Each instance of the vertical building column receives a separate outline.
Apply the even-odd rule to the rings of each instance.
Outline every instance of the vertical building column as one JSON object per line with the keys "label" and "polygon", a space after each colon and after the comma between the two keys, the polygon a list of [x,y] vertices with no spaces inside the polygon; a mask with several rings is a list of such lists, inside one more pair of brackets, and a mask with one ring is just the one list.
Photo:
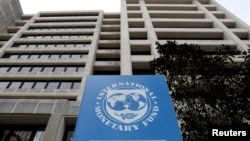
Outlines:
{"label": "vertical building column", "polygon": [[150,39],[151,45],[151,54],[155,56],[153,57],[157,57],[160,55],[157,52],[156,48],[156,44],[155,43],[158,39],[157,40],[157,36],[154,30],[153,24],[152,24],[150,16],[148,11],[147,8],[146,4],[144,0],[140,0],[139,2],[142,13],[143,19],[144,19],[145,27],[147,30],[147,34],[149,41]]}
{"label": "vertical building column", "polygon": [[81,82],[82,84],[80,90],[79,90],[80,92],[77,98],[77,101],[81,101],[83,95],[82,94],[83,90],[84,92],[84,87],[86,83],[87,76],[93,74],[94,65],[96,57],[96,53],[100,36],[101,31],[101,27],[104,15],[104,13],[103,11],[99,11],[98,18],[96,24],[95,30],[93,34],[93,38],[92,39],[90,48],[88,53],[88,57],[86,62],[83,76]]}
{"label": "vertical building column", "polygon": [[47,125],[47,129],[46,127],[44,138],[43,136],[43,141],[61,141],[63,137],[63,135],[65,128],[65,124],[63,116],[60,114],[52,114]]}
{"label": "vertical building column", "polygon": [[223,35],[228,37],[235,42],[236,42],[237,46],[237,50],[242,51],[242,52],[245,51],[247,52],[249,47],[236,36],[232,31],[228,30],[228,28],[220,21],[209,11],[198,1],[196,0],[192,1],[196,4],[199,9],[203,11],[206,16],[213,20],[215,25],[223,30],[225,35]]}
{"label": "vertical building column", "polygon": [[131,53],[130,42],[129,33],[128,22],[127,9],[127,5],[126,0],[121,0],[121,33],[120,44],[121,48],[120,55],[120,65],[121,75],[131,75],[132,73]]}

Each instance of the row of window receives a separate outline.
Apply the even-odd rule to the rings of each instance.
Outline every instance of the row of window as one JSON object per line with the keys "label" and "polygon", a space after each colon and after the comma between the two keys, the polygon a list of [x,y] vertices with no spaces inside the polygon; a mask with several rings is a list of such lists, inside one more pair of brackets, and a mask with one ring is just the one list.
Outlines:
{"label": "row of window", "polygon": [[86,38],[94,36],[91,34],[80,34],[78,35],[23,35],[22,38],[35,39],[51,39],[58,38],[56,39],[60,38],[58,39],[63,38]]}
{"label": "row of window", "polygon": [[[45,130],[46,126],[44,125],[1,125],[0,123],[0,141],[43,141],[44,136],[45,134]],[[73,125],[69,125],[65,127],[65,131],[63,137],[63,141],[72,141],[73,139],[74,132],[75,126]]]}
{"label": "row of window", "polygon": [[1,58],[16,59],[66,59],[73,58],[71,59],[87,58],[88,55],[86,54],[81,54],[83,53],[79,54],[75,53],[76,54],[69,54],[63,53],[65,54],[6,54]]}
{"label": "row of window", "polygon": [[64,22],[68,23],[68,22],[72,23],[87,22],[95,22],[98,20],[94,19],[89,20],[85,19],[87,20],[56,20],[52,21],[50,20],[46,21],[46,20],[39,21],[35,21],[35,23],[66,23]]}
{"label": "row of window", "polygon": [[0,69],[0,73],[9,72],[15,73],[18,72],[24,73],[27,72],[31,72],[35,73],[40,72],[59,72],[57,73],[62,72],[83,72],[84,70],[84,66],[1,66]]}
{"label": "row of window", "polygon": [[61,14],[41,14],[40,17],[86,17],[93,16],[97,16],[100,14],[98,13],[77,13],[75,14],[63,14],[65,15]]}
{"label": "row of window", "polygon": [[85,31],[94,29],[94,27],[87,27],[89,28],[85,27],[87,28],[81,27],[75,27],[65,28],[67,27],[61,28],[56,27],[52,28],[43,28],[37,27],[39,28],[31,28],[28,30],[37,31],[42,31],[46,30],[47,32],[47,30],[52,31],[73,31],[71,30],[76,31]]}
{"label": "row of window", "polygon": [[68,43],[66,44],[14,44],[13,47],[20,48],[67,48],[82,47],[89,47],[90,45],[90,43]]}
{"label": "row of window", "polygon": [[0,89],[78,89],[80,86],[81,81],[1,81],[0,79]]}
{"label": "row of window", "polygon": [[11,126],[1,125],[2,129],[0,129],[0,140],[3,141],[42,141],[45,133],[45,126],[35,126],[27,125],[23,126],[15,125],[17,126],[9,125]]}

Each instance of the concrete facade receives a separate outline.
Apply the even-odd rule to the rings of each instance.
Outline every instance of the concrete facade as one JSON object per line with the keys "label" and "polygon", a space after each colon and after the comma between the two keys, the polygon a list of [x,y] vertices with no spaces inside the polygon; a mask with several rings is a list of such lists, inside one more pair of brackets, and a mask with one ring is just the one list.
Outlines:
{"label": "concrete facade", "polygon": [[15,26],[8,28],[9,36],[0,36],[0,125],[5,128],[0,130],[0,139],[15,129],[15,125],[21,128],[27,125],[36,125],[42,128],[36,131],[42,131],[35,136],[42,141],[56,141],[67,140],[63,133],[67,132],[70,133],[68,139],[72,136],[72,131],[76,121],[87,75],[107,75],[111,74],[120,75],[154,74],[154,71],[150,70],[148,63],[153,59],[158,56],[155,43],[157,41],[163,44],[167,40],[175,40],[179,43],[188,43],[199,44],[203,50],[211,51],[223,45],[229,45],[240,51],[250,53],[249,27],[244,23],[221,6],[212,0],[121,0],[121,13],[106,13],[102,11],[48,12],[43,12],[32,15],[23,15],[21,19],[16,21]]}
{"label": "concrete facade", "polygon": [[7,32],[7,28],[10,26],[14,25],[15,21],[21,18],[22,13],[23,14],[21,6],[19,0],[0,0],[0,33],[4,33]]}

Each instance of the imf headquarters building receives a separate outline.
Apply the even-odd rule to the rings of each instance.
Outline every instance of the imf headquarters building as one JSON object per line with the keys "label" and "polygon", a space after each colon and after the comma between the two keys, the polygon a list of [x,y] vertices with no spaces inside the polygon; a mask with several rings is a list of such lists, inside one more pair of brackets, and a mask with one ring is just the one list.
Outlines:
{"label": "imf headquarters building", "polygon": [[[121,0],[121,12],[113,12],[109,13],[101,11],[76,11],[42,12],[32,15],[24,15],[18,0],[0,0],[0,141],[5,141],[18,138],[24,141],[68,141],[72,140],[85,85],[87,76],[94,75],[141,75],[156,74],[150,69],[149,62],[158,56],[155,42],[165,43],[168,40],[174,40],[181,43],[199,44],[203,50],[212,51],[216,48],[222,45],[228,45],[242,52],[250,52],[250,27],[213,0]],[[238,60],[237,55],[234,59]]]}

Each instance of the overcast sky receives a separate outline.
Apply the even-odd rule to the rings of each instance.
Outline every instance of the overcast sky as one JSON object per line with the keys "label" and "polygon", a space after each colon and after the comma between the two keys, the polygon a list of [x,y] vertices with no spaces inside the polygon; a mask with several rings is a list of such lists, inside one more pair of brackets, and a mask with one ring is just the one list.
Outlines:
{"label": "overcast sky", "polygon": [[[49,11],[78,10],[103,10],[106,12],[119,12],[120,10],[120,0],[20,0],[23,10],[24,14],[33,14],[37,13],[41,11]],[[249,9],[250,4],[250,0],[215,0],[220,3],[230,11],[249,25],[250,25],[250,7]]]}

